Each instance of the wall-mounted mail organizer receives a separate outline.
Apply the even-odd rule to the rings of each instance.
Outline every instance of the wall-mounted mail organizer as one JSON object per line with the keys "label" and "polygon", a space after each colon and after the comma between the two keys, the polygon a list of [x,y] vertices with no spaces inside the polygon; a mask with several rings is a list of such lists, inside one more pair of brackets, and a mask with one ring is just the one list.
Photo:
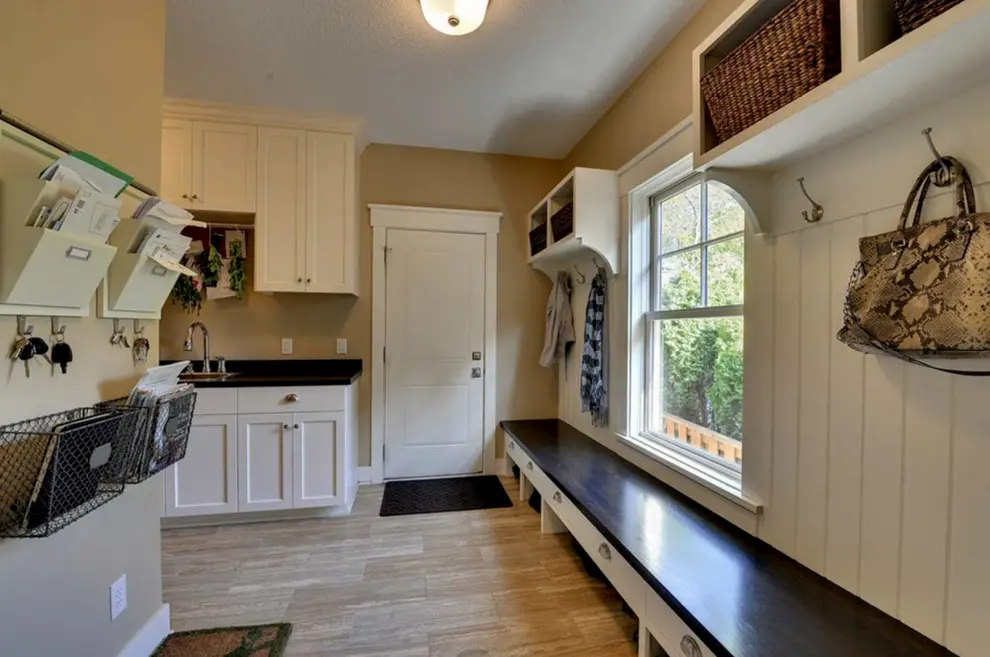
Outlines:
{"label": "wall-mounted mail organizer", "polygon": [[80,408],[0,427],[0,538],[38,538],[50,536],[109,502],[123,492],[129,444],[135,440],[140,411],[129,409]]}
{"label": "wall-mounted mail organizer", "polygon": [[71,193],[57,183],[39,179],[11,178],[0,181],[0,304],[72,309],[88,307],[98,285],[105,275],[117,251],[116,247],[106,244],[106,236],[94,236],[45,227],[44,212],[67,201]]}
{"label": "wall-mounted mail organizer", "polygon": [[172,290],[179,273],[166,267],[147,256],[134,252],[142,237],[142,233],[146,228],[142,221],[136,220],[124,220],[111,236],[110,244],[118,248],[118,252],[107,271],[107,308],[115,312],[156,313],[160,311]]}
{"label": "wall-mounted mail organizer", "polygon": [[184,458],[186,453],[197,397],[194,386],[186,385],[164,395],[148,398],[148,406],[129,405],[129,398],[122,398],[98,404],[96,408],[109,411],[121,410],[139,413],[134,440],[129,443],[129,451],[125,456],[124,483],[131,484],[141,483]]}

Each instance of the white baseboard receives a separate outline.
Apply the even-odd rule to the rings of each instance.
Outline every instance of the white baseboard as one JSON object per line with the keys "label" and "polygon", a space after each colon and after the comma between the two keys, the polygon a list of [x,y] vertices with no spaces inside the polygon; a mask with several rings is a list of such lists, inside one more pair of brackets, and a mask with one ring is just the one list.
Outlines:
{"label": "white baseboard", "polygon": [[170,633],[170,608],[168,603],[164,603],[133,638],[129,642],[119,654],[118,657],[150,657]]}
{"label": "white baseboard", "polygon": [[371,466],[359,466],[357,470],[357,476],[359,484],[369,484],[374,482],[374,468]]}

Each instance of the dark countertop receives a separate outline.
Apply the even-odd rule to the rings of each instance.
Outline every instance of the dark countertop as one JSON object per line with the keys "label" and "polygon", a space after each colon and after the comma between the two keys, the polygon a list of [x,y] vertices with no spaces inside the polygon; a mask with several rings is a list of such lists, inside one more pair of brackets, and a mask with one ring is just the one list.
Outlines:
{"label": "dark countertop", "polygon": [[[345,386],[354,383],[362,375],[363,367],[361,359],[279,360],[235,360],[227,361],[227,370],[238,374],[222,381],[193,382],[197,388],[230,388],[292,386]],[[192,361],[195,369],[199,371],[202,365],[202,361]]]}
{"label": "dark countertop", "polygon": [[567,424],[558,420],[504,421],[501,426],[570,499],[717,657],[953,657],[953,653],[688,499]]}

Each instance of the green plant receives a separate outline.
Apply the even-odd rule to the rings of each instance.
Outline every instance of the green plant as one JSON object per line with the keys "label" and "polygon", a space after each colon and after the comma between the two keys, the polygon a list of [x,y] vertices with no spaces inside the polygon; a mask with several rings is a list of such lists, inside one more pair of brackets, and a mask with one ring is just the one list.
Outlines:
{"label": "green plant", "polygon": [[202,292],[197,282],[193,277],[185,275],[180,275],[176,281],[171,292],[172,303],[177,304],[186,312],[192,314],[194,311],[198,316],[202,307]]}
{"label": "green plant", "polygon": [[243,299],[246,292],[245,257],[243,251],[243,245],[241,241],[235,240],[231,242],[231,250],[229,262],[229,283],[230,287],[237,295],[237,299]]}
{"label": "green plant", "polygon": [[211,244],[208,250],[205,250],[199,257],[199,262],[202,279],[202,287],[215,287],[218,285],[223,266],[222,258],[216,248]]}

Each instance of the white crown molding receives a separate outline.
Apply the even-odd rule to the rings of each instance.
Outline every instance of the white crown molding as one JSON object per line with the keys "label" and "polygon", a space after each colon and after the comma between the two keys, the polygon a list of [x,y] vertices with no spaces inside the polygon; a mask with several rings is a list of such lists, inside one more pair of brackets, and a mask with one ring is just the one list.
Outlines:
{"label": "white crown molding", "polygon": [[181,99],[166,99],[163,106],[163,117],[169,118],[240,123],[351,134],[356,136],[360,153],[367,144],[363,139],[365,120],[360,117],[327,115],[266,107],[240,106],[213,102]]}

